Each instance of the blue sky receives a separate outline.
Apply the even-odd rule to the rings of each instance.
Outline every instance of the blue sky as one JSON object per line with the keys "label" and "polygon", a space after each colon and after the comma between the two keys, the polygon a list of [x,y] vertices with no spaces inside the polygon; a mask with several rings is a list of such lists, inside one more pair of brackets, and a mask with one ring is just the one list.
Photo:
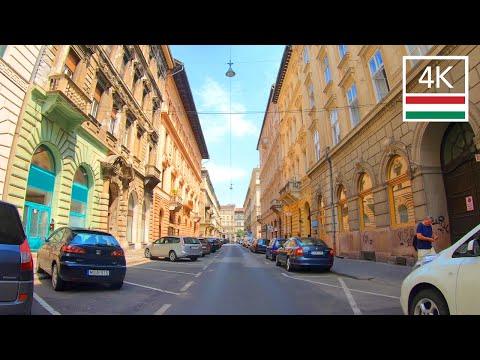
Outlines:
{"label": "blue sky", "polygon": [[[256,148],[271,85],[275,82],[284,47],[279,45],[180,45],[170,45],[172,56],[184,63],[210,157],[210,160],[203,160],[204,166],[208,169],[217,198],[221,205],[233,203],[238,207],[243,207],[253,168],[259,165],[259,153]],[[231,79],[225,76],[231,52],[232,69],[236,72],[236,76]],[[231,163],[230,167],[230,116],[231,116]],[[230,84],[231,86],[231,102],[232,116],[230,113]],[[230,190],[230,181],[233,185],[233,190]]]}

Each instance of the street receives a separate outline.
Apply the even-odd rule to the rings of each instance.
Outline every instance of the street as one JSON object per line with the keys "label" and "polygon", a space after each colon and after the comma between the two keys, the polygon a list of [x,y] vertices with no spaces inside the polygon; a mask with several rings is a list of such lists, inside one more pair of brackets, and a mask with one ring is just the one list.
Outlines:
{"label": "street", "polygon": [[[129,265],[122,290],[112,290],[102,286],[73,285],[63,292],[53,292],[49,276],[35,274],[35,299],[32,310],[33,315],[81,315],[85,314],[162,315],[253,315],[260,314],[291,315],[304,314],[327,315],[402,315],[399,301],[401,278],[408,273],[410,268],[353,260],[335,259],[335,264],[330,273],[302,270],[288,273],[284,267],[278,267],[263,254],[254,254],[237,244],[226,244],[217,253],[208,255],[193,262],[187,259],[173,263],[165,259],[135,259],[134,265]],[[397,274],[387,279],[366,274],[355,277],[339,274],[338,269],[348,269],[348,265],[366,269],[370,266],[383,266],[382,273],[387,274],[386,267]]]}

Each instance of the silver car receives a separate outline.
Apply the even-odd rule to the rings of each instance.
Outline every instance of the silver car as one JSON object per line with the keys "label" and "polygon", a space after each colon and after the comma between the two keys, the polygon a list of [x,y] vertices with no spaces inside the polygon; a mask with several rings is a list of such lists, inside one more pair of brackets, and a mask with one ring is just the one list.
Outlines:
{"label": "silver car", "polygon": [[173,262],[180,258],[189,258],[193,261],[196,261],[202,254],[202,244],[198,239],[193,237],[173,236],[165,236],[146,246],[144,254],[146,258],[167,257]]}

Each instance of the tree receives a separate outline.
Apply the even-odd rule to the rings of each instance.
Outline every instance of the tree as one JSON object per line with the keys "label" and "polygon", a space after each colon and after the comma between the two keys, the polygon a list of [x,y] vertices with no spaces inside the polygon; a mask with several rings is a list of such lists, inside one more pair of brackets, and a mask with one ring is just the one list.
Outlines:
{"label": "tree", "polygon": [[239,229],[235,232],[237,233],[235,234],[237,238],[243,238],[245,235],[245,231],[243,229]]}

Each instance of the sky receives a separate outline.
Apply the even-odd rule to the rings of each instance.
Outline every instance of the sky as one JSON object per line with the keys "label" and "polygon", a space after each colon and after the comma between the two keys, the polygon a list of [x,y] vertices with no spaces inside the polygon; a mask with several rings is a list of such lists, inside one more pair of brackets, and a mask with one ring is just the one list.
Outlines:
{"label": "sky", "polygon": [[[259,166],[259,153],[256,149],[271,87],[275,82],[284,49],[283,45],[170,45],[173,57],[184,63],[187,75],[209,154],[210,159],[202,161],[203,166],[207,168],[218,200],[221,205],[234,204],[239,208],[243,207],[253,168]],[[229,67],[230,53],[233,71],[237,74],[232,78],[228,78],[225,74]]]}

